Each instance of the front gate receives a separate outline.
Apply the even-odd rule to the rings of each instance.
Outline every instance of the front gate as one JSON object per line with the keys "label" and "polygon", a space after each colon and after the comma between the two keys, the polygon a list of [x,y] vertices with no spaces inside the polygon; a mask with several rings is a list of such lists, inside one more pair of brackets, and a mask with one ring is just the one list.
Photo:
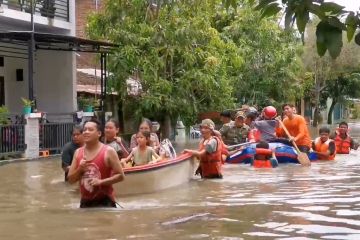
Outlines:
{"label": "front gate", "polygon": [[39,139],[39,144],[40,151],[48,150],[52,152],[53,153],[60,153],[62,148],[67,142],[71,141],[72,131],[75,124],[76,123],[44,123],[39,125],[39,131],[40,134]]}
{"label": "front gate", "polygon": [[0,156],[11,155],[16,154],[20,154],[24,153],[25,149],[25,145],[24,141],[25,137],[24,132],[24,124],[12,124],[10,125],[0,125]]}

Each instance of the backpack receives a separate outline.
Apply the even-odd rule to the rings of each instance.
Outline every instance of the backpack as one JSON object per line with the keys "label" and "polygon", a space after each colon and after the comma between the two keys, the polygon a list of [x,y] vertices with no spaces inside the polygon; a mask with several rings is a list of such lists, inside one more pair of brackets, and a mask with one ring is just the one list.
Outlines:
{"label": "backpack", "polygon": [[169,139],[165,138],[167,139],[162,140],[160,144],[160,149],[159,151],[160,155],[165,155],[166,159],[167,158],[173,159],[177,157],[176,152]]}

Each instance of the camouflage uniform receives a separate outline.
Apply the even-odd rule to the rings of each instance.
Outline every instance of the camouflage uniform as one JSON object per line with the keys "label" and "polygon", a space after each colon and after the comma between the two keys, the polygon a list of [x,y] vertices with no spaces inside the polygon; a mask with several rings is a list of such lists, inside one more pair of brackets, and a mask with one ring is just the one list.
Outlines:
{"label": "camouflage uniform", "polygon": [[242,127],[237,127],[235,124],[235,122],[230,122],[232,123],[224,124],[223,127],[219,130],[222,136],[222,138],[225,144],[229,145],[233,145],[243,143],[247,141],[248,134],[250,129],[250,127],[245,124],[244,123]]}

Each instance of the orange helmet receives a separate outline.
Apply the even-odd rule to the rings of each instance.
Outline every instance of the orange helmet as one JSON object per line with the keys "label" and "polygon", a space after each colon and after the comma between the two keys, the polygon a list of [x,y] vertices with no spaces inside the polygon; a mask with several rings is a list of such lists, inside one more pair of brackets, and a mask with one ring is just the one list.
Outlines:
{"label": "orange helmet", "polygon": [[268,106],[263,109],[263,113],[264,117],[268,119],[272,119],[276,117],[277,115],[277,111],[275,107],[271,106]]}

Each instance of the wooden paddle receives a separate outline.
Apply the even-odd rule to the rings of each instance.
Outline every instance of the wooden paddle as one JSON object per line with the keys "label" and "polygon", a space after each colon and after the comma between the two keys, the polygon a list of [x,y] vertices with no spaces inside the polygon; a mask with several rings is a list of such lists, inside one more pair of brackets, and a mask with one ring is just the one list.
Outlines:
{"label": "wooden paddle", "polygon": [[[292,141],[292,143],[296,150],[298,154],[298,161],[299,161],[301,165],[306,166],[310,166],[311,164],[311,163],[307,154],[300,151],[295,141]],[[281,126],[284,130],[289,139],[291,136],[287,129],[283,123],[281,119],[278,119],[279,122]]]}
{"label": "wooden paddle", "polygon": [[238,147],[245,146],[253,143],[251,142],[247,142],[243,143],[234,145],[231,145],[226,148],[230,149],[237,148]]}

